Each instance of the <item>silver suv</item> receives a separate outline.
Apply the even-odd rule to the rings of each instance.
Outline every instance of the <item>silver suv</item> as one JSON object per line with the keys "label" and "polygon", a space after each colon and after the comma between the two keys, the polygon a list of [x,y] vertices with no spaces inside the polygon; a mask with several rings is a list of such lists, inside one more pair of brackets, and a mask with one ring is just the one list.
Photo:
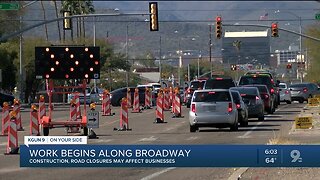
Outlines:
{"label": "silver suv", "polygon": [[291,97],[292,101],[299,101],[299,103],[302,103],[315,95],[320,93],[319,88],[316,84],[312,83],[299,83],[297,84],[293,84],[289,86],[289,88],[291,92]]}

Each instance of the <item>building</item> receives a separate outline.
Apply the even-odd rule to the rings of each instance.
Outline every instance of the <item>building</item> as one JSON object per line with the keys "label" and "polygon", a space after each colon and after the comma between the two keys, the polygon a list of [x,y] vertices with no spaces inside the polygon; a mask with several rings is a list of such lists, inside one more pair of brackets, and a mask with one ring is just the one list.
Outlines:
{"label": "building", "polygon": [[276,49],[275,54],[277,58],[277,64],[278,66],[282,64],[292,63],[297,62],[297,59],[298,51],[284,50],[277,50]]}
{"label": "building", "polygon": [[224,36],[222,39],[222,55],[223,63],[228,64],[256,64],[269,65],[270,61],[270,38],[268,35],[268,30],[263,31],[254,31],[232,32],[225,32]]}

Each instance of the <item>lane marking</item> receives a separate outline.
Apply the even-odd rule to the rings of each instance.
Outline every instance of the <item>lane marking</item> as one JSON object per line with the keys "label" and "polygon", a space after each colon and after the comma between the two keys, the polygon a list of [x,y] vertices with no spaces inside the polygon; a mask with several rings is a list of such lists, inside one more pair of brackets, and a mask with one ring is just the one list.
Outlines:
{"label": "lane marking", "polygon": [[156,172],[141,179],[142,180],[149,180],[161,175],[162,174],[170,171],[174,169],[176,169],[176,167],[169,167],[171,168],[167,168],[161,171]]}
{"label": "lane marking", "polygon": [[155,138],[154,136],[152,136],[148,138],[142,138],[139,140],[137,141],[154,141],[158,139],[159,138]]}
{"label": "lane marking", "polygon": [[193,136],[186,139],[188,141],[199,139],[199,137],[195,136]]}

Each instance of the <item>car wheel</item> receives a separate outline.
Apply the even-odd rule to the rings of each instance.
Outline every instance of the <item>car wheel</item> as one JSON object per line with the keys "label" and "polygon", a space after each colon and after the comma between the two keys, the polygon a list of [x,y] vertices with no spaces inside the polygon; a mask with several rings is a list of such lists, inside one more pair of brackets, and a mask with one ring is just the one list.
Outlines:
{"label": "car wheel", "polygon": [[190,125],[190,132],[196,132],[198,128],[194,125],[192,125],[194,126]]}
{"label": "car wheel", "polygon": [[299,102],[300,103],[302,104],[304,101],[303,99],[300,99]]}
{"label": "car wheel", "polygon": [[43,127],[43,134],[44,136],[48,136],[49,134],[49,127]]}
{"label": "car wheel", "polygon": [[230,130],[233,131],[237,131],[238,129],[238,120],[236,120],[234,124],[230,126]]}
{"label": "car wheel", "polygon": [[291,101],[287,100],[289,101],[286,101],[287,104],[291,104]]}
{"label": "car wheel", "polygon": [[260,115],[258,118],[258,121],[264,121],[264,117],[265,119],[264,115]]}

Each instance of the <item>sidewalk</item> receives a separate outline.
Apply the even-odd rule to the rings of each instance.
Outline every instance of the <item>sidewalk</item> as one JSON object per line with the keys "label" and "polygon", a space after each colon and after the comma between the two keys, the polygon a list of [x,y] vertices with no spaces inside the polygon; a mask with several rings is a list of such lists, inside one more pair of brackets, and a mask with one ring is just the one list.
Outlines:
{"label": "sidewalk", "polygon": [[[319,168],[246,168],[248,169],[242,168],[244,172],[238,179],[245,180],[280,180],[284,179],[295,180],[307,179],[309,180],[316,179],[320,179],[320,173]],[[286,138],[279,139],[272,144],[302,144],[300,145],[309,144],[320,144],[320,117],[319,113],[320,107],[310,107],[306,106],[301,111],[300,116],[313,116],[313,127],[310,129],[295,129],[295,124],[294,122],[289,133]]]}

